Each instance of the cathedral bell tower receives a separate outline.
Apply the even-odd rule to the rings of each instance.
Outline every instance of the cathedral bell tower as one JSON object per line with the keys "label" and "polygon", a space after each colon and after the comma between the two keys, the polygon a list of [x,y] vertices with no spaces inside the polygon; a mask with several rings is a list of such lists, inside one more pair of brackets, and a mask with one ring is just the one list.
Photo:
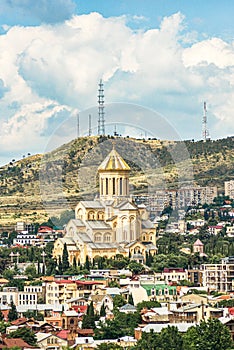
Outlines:
{"label": "cathedral bell tower", "polygon": [[101,164],[98,169],[99,175],[99,194],[101,200],[108,200],[129,198],[129,178],[130,168],[123,158],[119,155],[117,151],[113,148],[112,150],[104,160]]}

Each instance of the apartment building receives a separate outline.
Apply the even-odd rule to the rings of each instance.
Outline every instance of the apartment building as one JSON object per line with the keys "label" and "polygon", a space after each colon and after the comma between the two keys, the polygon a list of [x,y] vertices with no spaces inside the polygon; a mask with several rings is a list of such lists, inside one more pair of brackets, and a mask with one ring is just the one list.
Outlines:
{"label": "apartment building", "polygon": [[46,304],[65,304],[67,299],[70,299],[78,297],[77,290],[77,285],[75,281],[67,280],[58,280],[52,282],[46,283]]}
{"label": "apartment building", "polygon": [[227,257],[222,259],[220,264],[205,264],[201,265],[201,267],[203,274],[202,283],[203,287],[205,287],[209,289],[209,291],[225,292],[229,292],[234,291],[234,256],[230,257]]}
{"label": "apartment building", "polygon": [[172,206],[173,209],[179,209],[206,203],[212,203],[214,199],[218,195],[217,186],[208,186],[204,187],[196,186],[194,187],[183,187],[178,189],[172,190],[156,190],[155,193],[147,196],[137,196],[133,199],[138,203],[142,203],[146,205],[147,210],[153,213],[159,214],[165,206]]}
{"label": "apartment building", "polygon": [[10,305],[12,301],[16,306],[25,305],[36,305],[37,303],[37,293],[35,292],[30,292],[20,291],[15,287],[5,287],[0,293],[0,304],[6,305]]}
{"label": "apartment building", "polygon": [[229,199],[234,199],[234,180],[229,180],[231,181],[226,181],[224,182],[225,196],[229,196],[231,198]]}

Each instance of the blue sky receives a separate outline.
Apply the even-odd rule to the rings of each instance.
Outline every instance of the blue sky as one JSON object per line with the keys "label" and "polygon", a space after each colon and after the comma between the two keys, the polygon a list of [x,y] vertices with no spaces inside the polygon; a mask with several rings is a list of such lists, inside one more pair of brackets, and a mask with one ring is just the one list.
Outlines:
{"label": "blue sky", "polygon": [[[234,4],[232,0],[217,1],[153,0],[107,0],[86,1],[82,0],[2,0],[0,6],[0,107],[1,111],[0,150],[0,164],[4,164],[12,158],[20,158],[23,154],[44,152],[48,143],[58,146],[75,136],[76,120],[75,116],[80,112],[81,134],[87,133],[87,115],[92,113],[93,129],[95,129],[97,117],[97,92],[99,79],[103,78],[105,91],[107,131],[111,133],[116,123],[121,134],[128,133],[138,137],[143,127],[148,130],[156,137],[161,138],[201,139],[203,101],[207,102],[208,126],[211,138],[215,139],[233,135],[234,75],[234,28],[233,24]],[[163,117],[165,121],[164,129],[158,125]],[[64,129],[66,122],[74,127]],[[127,126],[135,124],[135,131]]]}

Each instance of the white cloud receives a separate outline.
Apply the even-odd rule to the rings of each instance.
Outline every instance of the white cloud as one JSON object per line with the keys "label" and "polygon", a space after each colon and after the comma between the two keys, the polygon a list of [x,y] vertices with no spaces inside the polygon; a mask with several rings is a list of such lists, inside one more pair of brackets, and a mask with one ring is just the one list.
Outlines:
{"label": "white cloud", "polygon": [[195,44],[191,47],[186,49],[183,54],[183,60],[186,67],[213,64],[222,69],[234,65],[234,45],[225,42],[219,38],[212,38]]}
{"label": "white cloud", "polygon": [[[184,17],[180,12],[162,19],[160,27],[144,31],[129,29],[126,17],[103,18],[98,12],[87,15],[73,16],[70,20],[54,25],[42,25],[35,27],[14,26],[0,37],[0,70],[1,92],[0,107],[2,111],[4,126],[0,132],[1,139],[0,144],[2,148],[13,150],[24,149],[26,140],[27,146],[39,151],[44,149],[40,146],[45,143],[52,129],[75,109],[81,110],[96,105],[97,93],[97,85],[100,78],[104,78],[106,101],[110,103],[117,101],[147,105],[165,115],[173,125],[179,129],[182,137],[191,138],[199,137],[201,128],[200,117],[202,113],[202,101],[206,98],[213,123],[213,136],[224,136],[233,132],[231,112],[234,98],[233,93],[234,73],[233,69],[234,55],[234,46],[220,39],[214,38],[194,43],[197,34],[188,32],[184,24]],[[135,123],[133,113],[124,117],[126,122]],[[147,125],[147,120],[138,120],[139,126],[143,127]],[[192,120],[193,128],[188,124],[187,119]],[[157,126],[150,126],[150,130],[157,130]]]}

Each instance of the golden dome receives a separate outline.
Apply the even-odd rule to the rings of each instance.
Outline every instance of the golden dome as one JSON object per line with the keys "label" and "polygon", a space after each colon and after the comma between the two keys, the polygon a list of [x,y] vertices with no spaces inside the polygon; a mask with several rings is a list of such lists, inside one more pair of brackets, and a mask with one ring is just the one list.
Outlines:
{"label": "golden dome", "polygon": [[115,149],[112,149],[112,150],[104,160],[98,168],[98,171],[116,171],[114,170],[121,171],[130,171],[130,167],[129,166],[125,161],[118,153]]}

